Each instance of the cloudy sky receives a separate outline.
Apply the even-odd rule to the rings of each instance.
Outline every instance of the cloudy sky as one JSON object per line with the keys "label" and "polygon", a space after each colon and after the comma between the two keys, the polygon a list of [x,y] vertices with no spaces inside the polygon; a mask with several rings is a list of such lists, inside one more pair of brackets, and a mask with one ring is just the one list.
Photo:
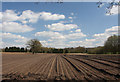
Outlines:
{"label": "cloudy sky", "polygon": [[71,47],[83,46],[88,47],[102,46],[108,37],[114,34],[118,34],[118,7],[114,6],[111,11],[112,15],[106,14],[106,6],[101,7],[103,8],[98,8],[96,4],[96,2],[73,2],[75,3],[71,2],[72,3],[66,2],[61,4],[53,3],[46,3],[42,2],[38,4],[26,2],[17,2],[19,3],[13,2],[9,3],[5,2],[2,5],[2,12],[0,12],[0,21],[2,18],[2,23],[0,23],[0,28],[2,28],[2,32],[0,32],[0,36],[2,37],[2,47],[11,46],[16,46],[23,47],[27,46],[25,45],[28,40],[36,38],[37,39],[41,42],[43,46],[48,47],[54,47],[58,48]]}

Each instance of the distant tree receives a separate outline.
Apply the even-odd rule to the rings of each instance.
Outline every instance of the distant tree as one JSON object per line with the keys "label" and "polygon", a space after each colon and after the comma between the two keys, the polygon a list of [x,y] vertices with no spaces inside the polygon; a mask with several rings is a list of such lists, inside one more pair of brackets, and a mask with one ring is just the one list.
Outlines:
{"label": "distant tree", "polygon": [[68,53],[68,51],[69,50],[65,49],[65,53]]}
{"label": "distant tree", "polygon": [[26,45],[27,45],[27,48],[28,46],[33,54],[36,53],[40,52],[41,50],[42,45],[39,40],[35,39],[32,39],[28,41]]}
{"label": "distant tree", "polygon": [[110,36],[107,40],[104,45],[104,49],[106,52],[110,52],[115,54],[115,53],[119,52],[118,45],[118,40],[119,42],[118,38],[119,40],[120,38],[117,37],[120,37],[120,36],[114,35],[112,36]]}
{"label": "distant tree", "polygon": [[28,50],[29,49],[25,48],[24,52],[28,52]]}
{"label": "distant tree", "polygon": [[99,47],[92,48],[88,48],[86,49],[88,54],[104,54],[104,50],[103,46],[97,46]]}
{"label": "distant tree", "polygon": [[8,49],[10,48],[6,47],[5,49],[5,53],[6,52],[10,51]]}
{"label": "distant tree", "polygon": [[6,52],[25,52],[24,48],[17,47],[13,46],[15,47],[8,47],[10,48],[7,47],[3,50]]}
{"label": "distant tree", "polygon": [[24,48],[20,48],[22,49],[20,50],[21,52],[25,52]]}

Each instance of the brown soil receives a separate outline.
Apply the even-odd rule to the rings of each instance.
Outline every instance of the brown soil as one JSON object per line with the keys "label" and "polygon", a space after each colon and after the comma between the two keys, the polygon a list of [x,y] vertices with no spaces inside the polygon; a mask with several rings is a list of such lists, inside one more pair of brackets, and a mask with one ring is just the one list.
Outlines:
{"label": "brown soil", "polygon": [[28,53],[20,54],[14,53],[14,55],[12,54],[3,53],[2,58],[3,56],[2,68],[3,66],[3,72],[2,76],[3,80],[7,79],[24,80],[120,80],[120,55],[71,55],[53,54],[33,54],[35,55]]}

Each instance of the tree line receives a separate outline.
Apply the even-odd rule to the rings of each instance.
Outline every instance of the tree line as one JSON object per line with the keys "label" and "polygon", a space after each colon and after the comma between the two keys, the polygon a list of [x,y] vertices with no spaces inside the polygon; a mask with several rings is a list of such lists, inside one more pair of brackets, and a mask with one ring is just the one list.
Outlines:
{"label": "tree line", "polygon": [[32,48],[30,49],[25,48],[13,47],[7,47],[2,51],[5,52],[26,52],[39,53],[84,53],[85,52],[85,48],[84,47],[80,47],[72,48],[74,47],[61,49],[52,48],[42,47],[39,49]]}
{"label": "tree line", "polygon": [[7,47],[2,51],[7,52],[27,52],[28,51],[27,48],[14,47]]}
{"label": "tree line", "polygon": [[63,48],[56,49],[58,48],[54,48],[48,47],[50,48],[46,47],[42,46],[42,45],[39,40],[35,39],[32,39],[28,41],[26,45],[28,46],[26,48],[12,47],[7,47],[2,51],[9,52],[32,52],[33,54],[36,53],[82,53],[97,54],[110,54],[108,53],[113,54],[120,54],[120,36],[114,35],[109,37],[107,37],[109,38],[105,41],[104,46],[100,46],[92,48],[79,47],[81,46],[77,47],[64,48],[62,49]]}

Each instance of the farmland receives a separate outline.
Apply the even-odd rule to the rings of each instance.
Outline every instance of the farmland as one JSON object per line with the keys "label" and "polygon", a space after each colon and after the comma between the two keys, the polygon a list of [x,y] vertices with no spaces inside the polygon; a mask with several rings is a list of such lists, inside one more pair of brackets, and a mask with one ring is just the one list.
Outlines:
{"label": "farmland", "polygon": [[3,53],[2,57],[3,59],[2,65],[3,69],[2,72],[3,72],[2,76],[3,80],[7,79],[26,80],[120,80],[120,68],[119,55],[75,55],[55,54],[29,54],[31,53],[17,54],[19,53],[13,54]]}

